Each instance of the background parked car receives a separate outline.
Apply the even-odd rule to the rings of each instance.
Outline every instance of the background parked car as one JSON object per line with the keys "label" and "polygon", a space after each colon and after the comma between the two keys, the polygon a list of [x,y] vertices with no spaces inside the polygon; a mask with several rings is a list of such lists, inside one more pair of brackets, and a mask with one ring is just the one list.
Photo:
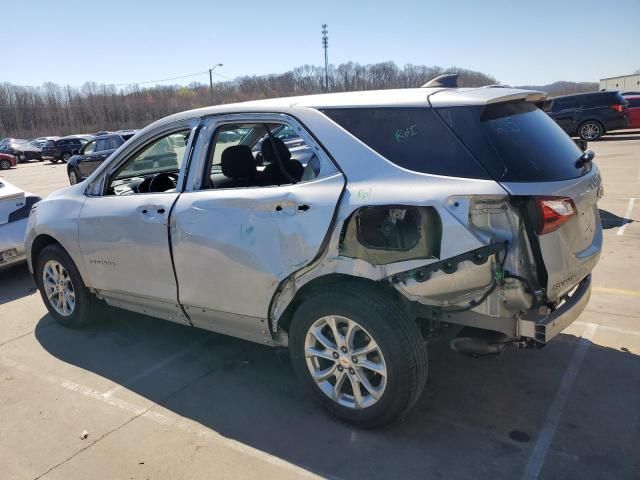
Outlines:
{"label": "background parked car", "polygon": [[46,143],[47,139],[36,139],[27,142],[23,144],[17,146],[16,151],[16,156],[19,163],[27,162],[33,160],[43,161],[42,156],[42,148]]}
{"label": "background parked car", "polygon": [[640,95],[635,96],[629,96],[625,97],[628,103],[627,111],[628,119],[628,128],[640,128]]}
{"label": "background parked car", "polygon": [[19,151],[19,149],[22,145],[27,143],[28,141],[24,139],[8,138],[4,138],[0,143],[0,153],[4,153],[16,156]]}
{"label": "background parked car", "polygon": [[4,153],[0,153],[0,170],[7,170],[13,166],[15,167],[17,163],[17,160],[15,156],[8,154]]}
{"label": "background parked car", "polygon": [[32,206],[42,199],[25,191],[0,178],[0,270],[16,264],[25,260],[24,237],[30,211]]}
{"label": "background parked car", "polygon": [[74,156],[69,159],[67,169],[69,180],[72,185],[87,178],[91,173],[119,147],[135,134],[135,130],[121,131],[97,137],[87,143],[79,149],[73,151]]}
{"label": "background parked car", "polygon": [[74,150],[79,150],[94,137],[70,135],[56,140],[49,140],[42,149],[42,158],[50,160],[53,164],[59,161],[67,162],[72,155]]}
{"label": "background parked car", "polygon": [[599,139],[605,133],[612,130],[627,128],[627,103],[624,97],[618,92],[604,92],[585,93],[556,97],[545,102],[544,109],[566,133],[572,136],[578,136],[584,140],[591,141]]}

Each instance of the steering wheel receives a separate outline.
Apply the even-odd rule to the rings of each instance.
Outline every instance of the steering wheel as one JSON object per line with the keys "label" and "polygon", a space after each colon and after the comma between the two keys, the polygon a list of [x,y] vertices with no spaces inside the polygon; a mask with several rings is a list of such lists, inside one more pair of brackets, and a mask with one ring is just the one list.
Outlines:
{"label": "steering wheel", "polygon": [[172,172],[164,172],[156,174],[150,181],[148,188],[148,192],[156,192],[154,193],[164,192],[168,190],[175,189],[177,185],[178,175]]}

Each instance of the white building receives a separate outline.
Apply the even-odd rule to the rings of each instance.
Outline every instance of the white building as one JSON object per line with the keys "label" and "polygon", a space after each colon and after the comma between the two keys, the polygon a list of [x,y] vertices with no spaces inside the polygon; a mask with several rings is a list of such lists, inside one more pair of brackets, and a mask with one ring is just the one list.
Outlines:
{"label": "white building", "polygon": [[616,77],[605,78],[600,80],[599,90],[606,90],[613,91],[611,90],[630,91],[640,91],[640,74],[630,74],[632,75],[627,75]]}

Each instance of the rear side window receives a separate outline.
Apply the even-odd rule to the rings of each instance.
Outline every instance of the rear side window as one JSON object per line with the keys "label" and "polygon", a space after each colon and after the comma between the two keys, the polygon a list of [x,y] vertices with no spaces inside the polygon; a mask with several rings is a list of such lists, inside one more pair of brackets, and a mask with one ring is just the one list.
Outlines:
{"label": "rear side window", "polygon": [[103,151],[107,149],[107,143],[108,139],[106,138],[101,138],[96,141],[96,145],[95,150],[96,152]]}
{"label": "rear side window", "polygon": [[323,113],[371,148],[391,162],[401,167],[417,172],[437,175],[470,178],[489,179],[487,171],[480,165],[431,108],[421,107],[410,108],[393,107],[389,108],[350,108],[324,109]]}
{"label": "rear side window", "polygon": [[565,110],[578,108],[578,103],[576,99],[572,97],[573,98],[558,98],[553,101],[553,106],[552,111],[557,112]]}
{"label": "rear side window", "polygon": [[583,153],[565,132],[547,115],[531,103],[513,102],[474,107],[453,107],[436,110],[497,181],[526,182],[535,181],[542,182],[566,180],[579,177],[587,172],[590,164],[580,169],[575,167],[576,161]]}
{"label": "rear side window", "polygon": [[123,142],[117,137],[109,137],[107,142],[106,149],[109,150],[114,150],[118,148]]}

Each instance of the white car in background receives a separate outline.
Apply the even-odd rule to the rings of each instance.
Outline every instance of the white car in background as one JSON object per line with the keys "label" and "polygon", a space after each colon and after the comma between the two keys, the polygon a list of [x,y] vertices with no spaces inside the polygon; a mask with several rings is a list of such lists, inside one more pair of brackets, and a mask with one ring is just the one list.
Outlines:
{"label": "white car in background", "polygon": [[33,205],[42,199],[41,198],[24,191],[3,179],[0,179],[0,271],[25,260],[24,240],[24,236],[30,210]]}

